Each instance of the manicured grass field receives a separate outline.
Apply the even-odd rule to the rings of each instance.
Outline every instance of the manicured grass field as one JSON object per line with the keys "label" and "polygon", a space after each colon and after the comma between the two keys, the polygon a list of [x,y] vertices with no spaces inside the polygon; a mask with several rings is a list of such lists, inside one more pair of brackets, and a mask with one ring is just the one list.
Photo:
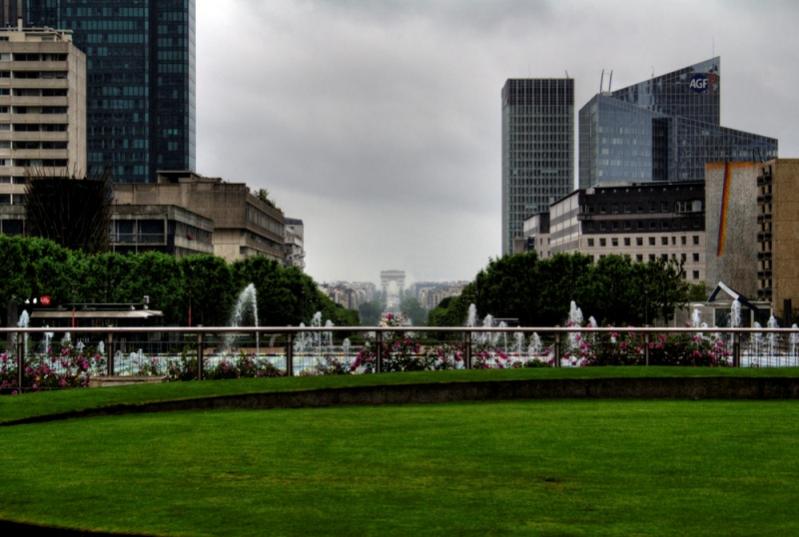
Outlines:
{"label": "manicured grass field", "polygon": [[782,401],[584,401],[580,400],[253,411],[176,412],[83,419],[3,428],[0,455],[0,518],[65,526],[166,535],[381,535],[583,535],[587,536],[710,535],[798,535],[799,487],[799,403]]}
{"label": "manicured grass field", "polygon": [[161,401],[248,393],[394,384],[531,379],[635,377],[764,376],[799,377],[799,368],[755,369],[668,367],[595,367],[591,368],[551,368],[393,373],[377,375],[358,375],[226,380],[195,382],[179,382],[96,389],[74,389],[49,392],[29,393],[19,396],[0,397],[0,422],[35,416],[87,409],[119,404],[137,404]]}

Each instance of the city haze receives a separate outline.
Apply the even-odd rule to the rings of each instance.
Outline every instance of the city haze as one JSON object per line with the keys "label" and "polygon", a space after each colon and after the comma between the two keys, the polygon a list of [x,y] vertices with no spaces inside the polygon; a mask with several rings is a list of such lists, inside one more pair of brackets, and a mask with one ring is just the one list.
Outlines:
{"label": "city haze", "polygon": [[799,7],[791,2],[601,2],[520,2],[307,1],[198,0],[197,46],[198,172],[267,189],[287,215],[305,220],[306,271],[317,280],[378,280],[380,269],[406,269],[410,280],[468,280],[500,251],[500,89],[508,77],[574,77],[575,81],[575,114],[599,89],[600,72],[613,70],[614,89],[718,55],[721,59],[721,120],[723,125],[778,138],[780,157],[799,157],[799,111],[794,98],[799,76],[794,68],[799,62],[792,26],[799,15]]}

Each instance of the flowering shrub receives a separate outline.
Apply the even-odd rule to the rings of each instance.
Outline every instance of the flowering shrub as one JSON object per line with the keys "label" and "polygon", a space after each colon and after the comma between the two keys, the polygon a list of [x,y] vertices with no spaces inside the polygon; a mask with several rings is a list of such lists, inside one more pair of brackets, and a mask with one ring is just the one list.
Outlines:
{"label": "flowering shrub", "polygon": [[[26,388],[35,391],[46,389],[76,387],[86,387],[93,372],[102,371],[105,366],[105,358],[87,348],[79,349],[75,346],[52,344],[44,354],[27,356],[23,368],[23,383]],[[18,379],[18,373],[17,360],[5,352],[0,355],[0,393],[8,393],[15,392]]]}
{"label": "flowering shrub", "polygon": [[[222,379],[250,378],[255,377],[272,377],[283,376],[285,373],[277,368],[267,360],[256,359],[253,355],[247,355],[242,353],[234,360],[224,358],[215,365],[207,367],[204,371],[204,378],[215,380]],[[184,354],[179,360],[171,361],[168,366],[167,376],[169,381],[186,380],[192,380],[197,378],[197,356],[189,357]]]}

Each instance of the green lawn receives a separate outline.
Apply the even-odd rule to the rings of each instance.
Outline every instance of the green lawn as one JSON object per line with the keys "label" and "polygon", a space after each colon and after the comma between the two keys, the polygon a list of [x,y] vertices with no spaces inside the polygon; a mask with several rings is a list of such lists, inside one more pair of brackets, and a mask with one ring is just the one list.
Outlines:
{"label": "green lawn", "polygon": [[94,408],[117,404],[137,404],[160,401],[248,393],[389,384],[428,382],[455,382],[541,378],[669,377],[706,376],[799,376],[799,368],[755,369],[668,367],[647,367],[631,366],[625,367],[564,368],[546,368],[495,370],[445,371],[367,375],[250,379],[194,382],[180,382],[95,389],[74,389],[50,392],[28,393],[21,396],[0,396],[0,422],[34,416]]}
{"label": "green lawn", "polygon": [[452,535],[633,536],[664,535],[799,535],[796,507],[799,496],[799,403],[788,401],[589,401],[580,400],[249,411],[178,412],[93,418],[11,427],[0,430],[0,518],[85,528],[173,535],[298,535]]}

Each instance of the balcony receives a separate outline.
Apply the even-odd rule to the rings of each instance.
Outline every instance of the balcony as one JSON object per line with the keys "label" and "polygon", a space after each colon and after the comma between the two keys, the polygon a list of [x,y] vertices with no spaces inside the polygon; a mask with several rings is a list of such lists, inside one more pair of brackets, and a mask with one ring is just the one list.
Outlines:
{"label": "balcony", "polygon": [[69,135],[68,131],[0,131],[0,141],[69,141]]}
{"label": "balcony", "polygon": [[140,245],[144,246],[151,245],[166,245],[166,233],[111,233],[111,242],[116,245]]}

